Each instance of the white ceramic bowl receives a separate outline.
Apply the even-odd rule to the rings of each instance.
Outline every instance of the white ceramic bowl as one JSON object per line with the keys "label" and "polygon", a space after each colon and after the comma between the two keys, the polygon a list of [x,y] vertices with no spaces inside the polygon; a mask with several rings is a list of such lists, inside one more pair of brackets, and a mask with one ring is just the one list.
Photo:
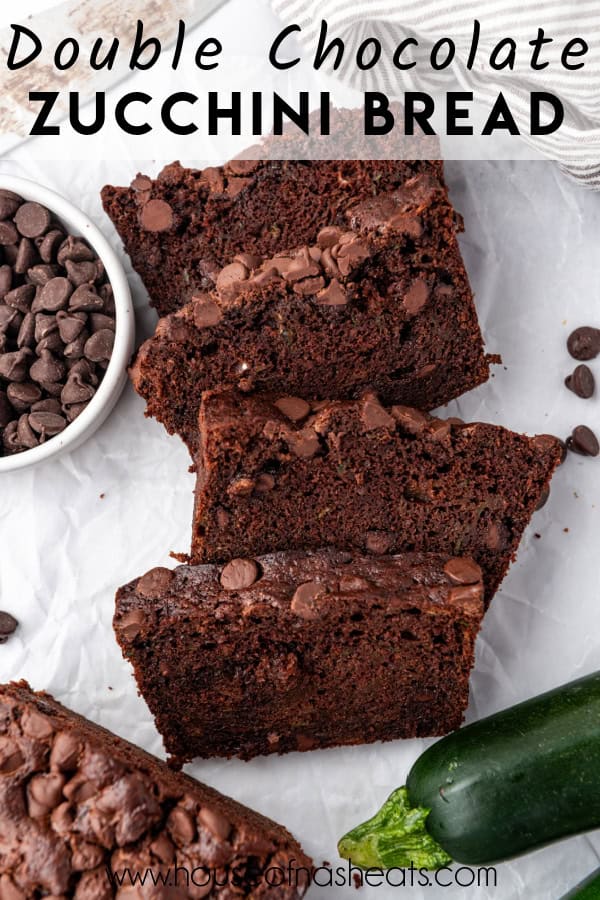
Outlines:
{"label": "white ceramic bowl", "polygon": [[0,456],[0,473],[21,469],[38,464],[74,449],[93,434],[104,421],[115,405],[125,385],[127,378],[127,367],[133,351],[135,335],[135,321],[129,286],[119,258],[97,226],[80,210],[57,193],[32,181],[18,177],[0,175],[0,188],[15,192],[27,200],[36,201],[48,208],[70,233],[83,237],[88,241],[102,261],[113,289],[116,309],[116,326],[114,347],[108,367],[96,393],[84,411],[60,433],[38,446],[10,456]]}

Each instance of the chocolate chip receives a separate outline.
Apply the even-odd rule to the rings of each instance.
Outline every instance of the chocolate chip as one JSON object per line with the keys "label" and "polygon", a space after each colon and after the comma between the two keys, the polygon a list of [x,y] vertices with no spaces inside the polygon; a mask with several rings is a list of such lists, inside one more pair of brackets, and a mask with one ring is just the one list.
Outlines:
{"label": "chocolate chip", "polygon": [[319,305],[332,306],[342,306],[347,304],[348,298],[347,293],[337,279],[333,278],[329,284],[324,289],[319,291],[316,295],[316,301]]}
{"label": "chocolate chip", "polygon": [[8,385],[6,394],[12,405],[17,412],[22,413],[31,407],[32,404],[40,400],[42,392],[38,385],[30,382],[25,382],[19,383],[15,382]]}
{"label": "chocolate chip", "polygon": [[95,253],[83,239],[68,235],[58,249],[57,258],[58,264],[64,267],[68,260],[78,262],[95,260],[96,256]]}
{"label": "chocolate chip", "polygon": [[148,231],[155,232],[161,232],[169,230],[172,226],[174,220],[173,211],[170,205],[163,200],[157,199],[147,201],[142,208],[140,218],[142,227]]}
{"label": "chocolate chip", "polygon": [[328,226],[320,230],[317,236],[317,244],[321,249],[330,248],[338,244],[342,233],[341,229],[335,226]]}
{"label": "chocolate chip", "polygon": [[24,313],[30,312],[32,302],[36,294],[36,289],[34,285],[24,284],[6,293],[4,301],[7,305]]}
{"label": "chocolate chip", "polygon": [[0,611],[0,643],[4,644],[15,631],[19,624],[17,619],[9,613],[5,611]]}
{"label": "chocolate chip", "polygon": [[20,382],[25,380],[27,376],[30,363],[33,356],[32,352],[27,348],[23,348],[16,351],[5,353],[0,356],[0,375],[9,381]]}
{"label": "chocolate chip", "polygon": [[395,535],[382,531],[370,531],[366,533],[365,544],[367,551],[377,555],[382,555],[388,553],[393,545],[395,540]]}
{"label": "chocolate chip", "polygon": [[48,209],[36,202],[26,202],[20,206],[15,215],[14,221],[20,234],[28,238],[34,238],[43,235],[49,227],[51,222],[51,215]]}
{"label": "chocolate chip", "polygon": [[6,190],[0,190],[0,219],[4,220],[12,217],[24,200],[18,195]]}
{"label": "chocolate chip", "polygon": [[63,731],[56,734],[50,755],[50,768],[65,773],[77,770],[79,756],[81,751],[81,747],[80,743],[74,735],[68,731]]}
{"label": "chocolate chip", "polygon": [[64,277],[57,277],[48,281],[41,289],[39,296],[39,303],[40,309],[50,312],[55,312],[65,309],[73,292],[73,287],[70,281]]}
{"label": "chocolate chip", "polygon": [[50,437],[54,436],[63,431],[67,423],[65,418],[61,415],[54,414],[50,412],[46,412],[36,411],[29,414],[29,423],[32,429],[39,434]]}
{"label": "chocolate chip", "polygon": [[468,585],[480,583],[482,579],[482,573],[480,567],[472,559],[466,558],[455,558],[448,561],[444,567],[444,572],[453,584],[464,585]]}
{"label": "chocolate chip", "polygon": [[39,264],[28,269],[27,274],[27,281],[30,283],[40,287],[44,286],[52,279],[59,276],[61,272],[61,268],[57,265]]}
{"label": "chocolate chip", "polygon": [[81,285],[71,294],[68,305],[70,311],[101,312],[105,306],[103,298],[89,285]]}
{"label": "chocolate chip", "polygon": [[593,395],[595,387],[595,382],[593,374],[587,365],[581,364],[574,369],[574,372],[565,379],[565,386],[579,397],[585,399],[589,399]]}
{"label": "chocolate chip", "polygon": [[[64,363],[56,357],[48,350],[43,350],[37,360],[32,365],[29,373],[32,380],[41,383],[56,383],[61,381],[66,371]],[[24,380],[22,379],[13,379],[16,380]]]}
{"label": "chocolate chip", "polygon": [[63,352],[63,355],[67,361],[77,360],[84,356],[84,352],[85,346],[89,337],[89,332],[84,328],[74,340],[65,345]]}
{"label": "chocolate chip", "polygon": [[[110,316],[103,313],[89,313],[89,322],[92,334],[104,329],[108,329],[114,332],[116,329],[116,320]],[[77,315],[86,315],[81,313],[80,313]]]}
{"label": "chocolate chip", "polygon": [[31,817],[47,816],[62,801],[62,792],[65,782],[65,777],[59,773],[45,773],[33,775],[27,786],[28,812]]}
{"label": "chocolate chip", "polygon": [[23,318],[17,337],[17,346],[20,350],[25,347],[31,347],[35,342],[35,316],[29,312]]}
{"label": "chocolate chip", "polygon": [[299,422],[306,418],[310,412],[310,405],[303,399],[296,397],[284,397],[275,401],[275,406],[289,419],[295,422]]}
{"label": "chocolate chip", "polygon": [[95,281],[97,273],[97,267],[95,261],[86,261],[76,262],[72,260],[66,260],[65,266],[69,280],[74,286],[78,287],[84,284],[90,284]]}
{"label": "chocolate chip", "polygon": [[27,238],[22,238],[18,250],[14,266],[15,273],[23,275],[34,265],[38,258],[37,251],[34,244]]}
{"label": "chocolate chip", "polygon": [[413,408],[404,406],[396,405],[391,408],[391,413],[393,417],[400,425],[403,429],[413,435],[418,436],[422,434],[429,423],[429,417],[425,414]]}
{"label": "chocolate chip", "polygon": [[122,615],[119,621],[119,630],[121,635],[127,640],[133,642],[142,631],[146,621],[146,617],[142,609],[135,608]]}
{"label": "chocolate chip", "polygon": [[55,398],[50,397],[38,401],[32,404],[31,408],[31,412],[51,412],[59,415],[62,411],[61,403]]}
{"label": "chocolate chip", "polygon": [[454,603],[458,603],[465,606],[479,608],[483,600],[483,585],[481,584],[459,585],[452,587],[449,593],[449,602]]}
{"label": "chocolate chip", "polygon": [[284,436],[290,451],[300,458],[312,458],[320,449],[320,445],[318,436],[314,429],[309,425],[298,431],[287,431]]}
{"label": "chocolate chip", "polygon": [[182,847],[186,846],[194,841],[196,837],[196,827],[191,815],[186,809],[179,805],[172,809],[167,819],[166,826],[169,833],[174,842],[178,847]]}
{"label": "chocolate chip", "polygon": [[58,330],[61,340],[66,344],[70,343],[78,337],[84,328],[87,320],[86,313],[71,313],[61,310],[56,314],[55,325]]}
{"label": "chocolate chip", "polygon": [[251,559],[243,559],[239,558],[231,561],[223,568],[220,578],[220,582],[223,588],[227,590],[237,591],[248,588],[255,583],[259,576],[259,569],[257,563]]}
{"label": "chocolate chip", "polygon": [[13,277],[13,271],[11,267],[7,265],[2,265],[0,268],[0,300],[3,300],[6,294],[11,290]]}
{"label": "chocolate chip", "polygon": [[6,392],[0,390],[0,430],[6,427],[13,417],[13,410],[8,400]]}
{"label": "chocolate chip", "polygon": [[201,825],[208,829],[215,838],[220,841],[227,841],[231,832],[232,826],[228,819],[222,813],[217,810],[206,807],[202,807],[198,815],[198,820]]}
{"label": "chocolate chip", "polygon": [[0,245],[6,246],[9,245],[16,244],[19,239],[19,234],[13,222],[9,221],[0,221]]}
{"label": "chocolate chip", "polygon": [[295,614],[308,621],[319,619],[318,607],[315,601],[326,593],[326,589],[324,585],[314,581],[303,583],[297,587],[291,601],[291,609]]}
{"label": "chocolate chip", "polygon": [[136,590],[142,596],[148,598],[159,598],[167,592],[174,578],[174,572],[164,567],[155,567],[138,579]]}
{"label": "chocolate chip", "polygon": [[423,308],[426,304],[429,297],[429,288],[426,282],[421,279],[416,279],[402,299],[402,305],[410,317],[417,315]]}
{"label": "chocolate chip", "polygon": [[235,262],[224,267],[219,273],[216,280],[216,285],[217,289],[224,297],[228,297],[235,293],[240,283],[246,280],[249,275],[248,269],[241,263]]}
{"label": "chocolate chip", "polygon": [[593,431],[587,426],[580,425],[575,428],[566,442],[567,448],[573,452],[585,456],[597,457],[600,452],[600,446],[597,438]]}
{"label": "chocolate chip", "polygon": [[194,324],[196,328],[201,329],[217,325],[222,320],[222,311],[216,302],[206,296],[192,297],[192,309]]}
{"label": "chocolate chip", "polygon": [[76,372],[69,374],[65,385],[61,392],[61,402],[67,406],[87,402],[92,399],[95,393],[95,388],[83,379],[82,375]]}
{"label": "chocolate chip", "polygon": [[110,359],[114,344],[115,334],[112,330],[106,329],[101,329],[93,334],[86,342],[84,348],[84,355],[92,361],[97,362]]}
{"label": "chocolate chip", "polygon": [[45,234],[38,247],[38,251],[43,262],[49,264],[53,262],[56,256],[56,252],[63,241],[65,236],[63,232],[57,229],[52,229]]}
{"label": "chocolate chip", "polygon": [[138,173],[131,183],[131,187],[134,191],[139,192],[143,192],[150,191],[152,187],[152,180],[147,176]]}
{"label": "chocolate chip", "polygon": [[28,449],[30,449],[38,445],[39,441],[30,424],[28,414],[24,413],[20,417],[17,423],[17,437],[20,445]]}
{"label": "chocolate chip", "polygon": [[370,394],[364,397],[362,406],[361,415],[364,427],[368,431],[380,428],[384,428],[391,429],[395,428],[395,420],[381,404],[376,396]]}
{"label": "chocolate chip", "polygon": [[600,351],[600,330],[596,328],[587,326],[583,326],[578,328],[572,332],[567,341],[567,347],[570,354],[575,359],[584,361],[592,359],[596,357]]}

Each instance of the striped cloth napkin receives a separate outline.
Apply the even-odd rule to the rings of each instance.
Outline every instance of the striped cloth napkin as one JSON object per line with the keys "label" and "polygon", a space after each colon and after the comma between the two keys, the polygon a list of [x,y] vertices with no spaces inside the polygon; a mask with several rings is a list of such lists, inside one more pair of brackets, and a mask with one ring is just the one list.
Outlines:
{"label": "striped cloth napkin", "polygon": [[[452,67],[453,90],[473,91],[477,98],[492,105],[499,91],[503,91],[524,138],[540,153],[559,162],[562,168],[586,186],[600,189],[600,19],[598,0],[519,0],[341,0],[270,0],[273,9],[285,25],[295,23],[303,28],[298,38],[307,51],[314,53],[323,19],[328,22],[328,38],[341,37],[346,44],[347,61],[336,73],[360,89],[381,90],[392,96],[404,91],[423,91],[431,93],[448,88],[449,72],[435,72],[431,68],[427,51],[441,36],[453,38],[458,52]],[[531,90],[552,92],[561,99],[565,109],[565,121],[556,134],[531,138],[526,135],[529,122],[529,94]],[[515,38],[518,48],[516,71],[491,72],[487,61],[494,46],[503,37]],[[379,65],[362,74],[353,63],[356,48],[368,37],[377,37],[384,49]],[[574,37],[583,37],[589,46],[584,68],[577,71],[567,71],[560,64],[560,55],[565,44]],[[399,71],[391,63],[395,47],[406,37],[416,37],[420,45],[414,56],[421,64],[408,71]],[[539,27],[554,41],[543,49],[543,57],[551,62],[545,70],[532,72],[529,67],[531,49],[527,43],[537,36]],[[470,72],[465,64],[471,46],[474,18],[482,23],[478,62]],[[331,71],[326,62],[322,71]]]}

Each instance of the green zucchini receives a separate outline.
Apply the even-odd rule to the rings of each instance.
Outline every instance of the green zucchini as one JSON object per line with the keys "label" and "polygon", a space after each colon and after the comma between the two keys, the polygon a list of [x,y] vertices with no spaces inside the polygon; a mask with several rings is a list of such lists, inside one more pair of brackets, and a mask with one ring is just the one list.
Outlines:
{"label": "green zucchini", "polygon": [[567,894],[562,897],[561,900],[600,900],[600,870],[597,870]]}
{"label": "green zucchini", "polygon": [[600,671],[460,729],[430,746],[416,761],[408,776],[406,786],[395,791],[372,819],[347,833],[339,843],[340,855],[359,866],[440,868],[453,860],[469,865],[481,865],[506,860],[570,835],[600,827]]}

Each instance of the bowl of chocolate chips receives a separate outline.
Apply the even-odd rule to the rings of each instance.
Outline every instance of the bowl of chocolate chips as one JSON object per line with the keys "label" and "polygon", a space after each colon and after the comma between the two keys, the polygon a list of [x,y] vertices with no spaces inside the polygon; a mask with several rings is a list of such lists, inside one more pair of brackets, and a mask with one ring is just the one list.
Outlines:
{"label": "bowl of chocolate chips", "polygon": [[118,400],[126,381],[126,369],[133,350],[135,326],[130,291],[119,258],[97,226],[85,214],[60,195],[27,179],[0,175],[0,472],[28,467],[76,448],[101,425]]}

